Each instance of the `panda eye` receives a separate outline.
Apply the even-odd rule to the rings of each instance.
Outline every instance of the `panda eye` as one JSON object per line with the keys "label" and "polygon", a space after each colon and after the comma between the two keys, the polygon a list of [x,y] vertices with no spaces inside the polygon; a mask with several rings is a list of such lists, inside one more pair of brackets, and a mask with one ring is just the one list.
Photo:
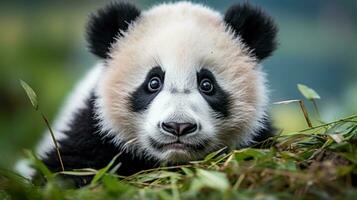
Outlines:
{"label": "panda eye", "polygon": [[148,89],[150,92],[154,92],[158,91],[161,87],[162,83],[161,85],[161,81],[160,78],[156,77],[152,77],[154,78],[151,78],[148,84]]}
{"label": "panda eye", "polygon": [[202,92],[208,94],[212,92],[214,88],[213,85],[212,81],[209,79],[206,78],[204,79],[200,82],[200,86],[199,87]]}

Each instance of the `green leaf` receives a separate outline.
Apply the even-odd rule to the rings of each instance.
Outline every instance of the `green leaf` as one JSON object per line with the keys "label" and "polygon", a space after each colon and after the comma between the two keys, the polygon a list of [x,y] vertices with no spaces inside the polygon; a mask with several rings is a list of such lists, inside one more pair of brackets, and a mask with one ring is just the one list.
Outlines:
{"label": "green leaf", "polygon": [[91,185],[93,185],[97,183],[110,169],[115,162],[115,161],[118,157],[121,154],[117,154],[110,162],[107,166],[99,170],[98,171],[98,172],[94,177],[91,182]]}
{"label": "green leaf", "polygon": [[220,172],[214,171],[210,171],[201,169],[197,169],[197,173],[198,177],[200,180],[200,182],[204,184],[204,185],[213,189],[217,189],[221,191],[224,191],[228,189],[230,185],[228,180],[226,176],[226,174]]}
{"label": "green leaf", "polygon": [[189,176],[193,176],[194,174],[192,170],[186,167],[183,167],[181,168],[183,172],[184,170],[185,175]]}
{"label": "green leaf", "polygon": [[160,198],[158,199],[165,200],[172,200],[172,196],[166,191],[165,190],[161,190],[158,192],[157,193]]}
{"label": "green leaf", "polygon": [[54,175],[47,167],[32,151],[28,150],[24,150],[24,152],[26,155],[30,160],[33,166],[43,174],[47,180],[52,180],[54,176]]}
{"label": "green leaf", "polygon": [[276,102],[272,103],[275,105],[287,104],[299,102],[301,100],[292,99],[294,100],[288,100]]}
{"label": "green leaf", "polygon": [[22,80],[20,80],[20,82],[21,86],[22,86],[31,102],[31,103],[35,110],[38,110],[38,105],[37,96],[33,89],[25,82]]}
{"label": "green leaf", "polygon": [[340,142],[344,141],[344,139],[343,135],[339,134],[329,134],[330,137],[337,143],[342,143]]}
{"label": "green leaf", "polygon": [[180,200],[180,195],[177,184],[177,179],[175,177],[171,177],[171,184],[172,198],[170,199],[175,200]]}
{"label": "green leaf", "polygon": [[133,187],[128,184],[124,183],[126,182],[121,182],[120,179],[117,178],[111,175],[106,174],[108,175],[103,176],[102,181],[105,190],[113,195],[118,199],[130,199],[131,196],[135,194],[135,191]]}
{"label": "green leaf", "polygon": [[356,165],[357,165],[357,155],[354,153],[349,152],[347,153],[340,153],[340,155],[344,156],[344,157]]}
{"label": "green leaf", "polygon": [[88,171],[89,172],[81,171],[62,171],[58,173],[61,174],[75,176],[87,176],[96,175],[96,172],[92,172]]}
{"label": "green leaf", "polygon": [[238,161],[242,161],[248,158],[259,159],[267,155],[267,152],[264,150],[259,149],[245,148],[247,149],[236,150],[235,153],[235,159]]}
{"label": "green leaf", "polygon": [[161,179],[172,177],[180,177],[180,174],[175,172],[165,171],[161,170],[159,171],[155,171],[145,174],[141,174],[136,176],[137,181],[142,182],[148,182],[156,180]]}
{"label": "green leaf", "polygon": [[316,91],[311,88],[308,87],[308,86],[301,84],[299,84],[297,85],[298,89],[303,96],[307,99],[309,100],[320,99],[320,97]]}
{"label": "green leaf", "polygon": [[204,162],[210,161],[212,159],[218,155],[225,150],[226,150],[226,147],[223,148],[217,151],[215,151],[209,154],[204,158]]}

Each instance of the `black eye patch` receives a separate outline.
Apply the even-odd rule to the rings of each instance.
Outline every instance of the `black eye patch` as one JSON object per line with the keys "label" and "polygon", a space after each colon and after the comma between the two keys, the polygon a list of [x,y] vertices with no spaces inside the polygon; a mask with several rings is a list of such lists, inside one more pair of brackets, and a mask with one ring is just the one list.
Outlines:
{"label": "black eye patch", "polygon": [[197,85],[200,86],[201,81],[205,79],[209,79],[212,82],[213,86],[213,91],[208,94],[205,93],[200,91],[201,94],[213,110],[218,114],[218,118],[220,118],[224,117],[224,118],[228,117],[230,113],[229,112],[231,102],[230,99],[230,95],[227,91],[223,90],[217,82],[214,76],[210,70],[202,68],[197,74]]}
{"label": "black eye patch", "polygon": [[161,84],[164,84],[164,78],[165,74],[161,67],[153,67],[148,73],[143,83],[131,94],[130,98],[131,108],[133,112],[140,112],[146,110],[154,98],[158,95],[161,90],[161,89],[155,92],[153,92],[148,89],[148,85],[151,78],[156,77],[160,79],[161,80]]}

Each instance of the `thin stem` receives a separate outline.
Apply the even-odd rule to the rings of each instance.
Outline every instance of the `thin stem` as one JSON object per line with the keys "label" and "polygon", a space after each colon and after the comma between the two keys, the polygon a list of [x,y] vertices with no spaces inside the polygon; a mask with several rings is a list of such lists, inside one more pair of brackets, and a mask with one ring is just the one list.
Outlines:
{"label": "thin stem", "polygon": [[310,100],[312,101],[314,109],[318,118],[321,120],[321,118],[318,108],[317,103],[315,99]]}
{"label": "thin stem", "polygon": [[41,113],[41,115],[45,122],[48,129],[49,129],[50,133],[51,136],[56,149],[57,154],[61,167],[62,171],[65,171],[64,166],[61,155],[60,153],[58,144],[53,132],[51,127],[47,119],[43,113]]}
{"label": "thin stem", "polygon": [[347,122],[345,121],[349,122],[348,120],[352,119],[357,118],[357,114],[347,117],[334,121],[324,124],[318,126],[312,127],[305,129],[299,131],[299,132],[303,132],[315,129],[324,127],[334,124],[341,122]]}
{"label": "thin stem", "polygon": [[122,180],[130,180],[130,179],[142,174],[147,173],[154,171],[165,170],[174,169],[178,169],[184,167],[192,167],[192,165],[191,164],[187,164],[185,165],[170,166],[166,167],[160,167],[144,170],[138,172],[129,176],[127,176]]}
{"label": "thin stem", "polygon": [[312,128],[313,127],[309,117],[308,114],[306,107],[304,106],[304,102],[301,100],[299,100],[299,104],[302,111],[304,115],[306,121],[308,125],[308,127]]}

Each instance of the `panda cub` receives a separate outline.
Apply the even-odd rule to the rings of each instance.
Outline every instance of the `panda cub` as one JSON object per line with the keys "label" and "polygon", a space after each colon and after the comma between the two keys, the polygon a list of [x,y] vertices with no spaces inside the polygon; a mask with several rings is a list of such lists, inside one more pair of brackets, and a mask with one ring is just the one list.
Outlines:
{"label": "panda cub", "polygon": [[[106,166],[115,156],[119,155],[116,161],[121,164],[116,173],[123,175],[129,175],[139,171],[164,165],[173,165],[204,158],[207,154],[225,147],[229,150],[244,147],[265,139],[273,133],[269,119],[266,112],[268,99],[265,76],[259,63],[272,54],[276,47],[276,38],[277,28],[272,19],[259,9],[246,3],[231,6],[223,16],[218,12],[204,6],[187,2],[170,3],[157,5],[146,11],[141,11],[131,3],[113,3],[91,15],[87,28],[87,39],[90,51],[102,61],[91,70],[78,85],[68,100],[53,127],[63,161],[65,170],[88,168],[100,169]],[[51,171],[61,171],[55,148],[48,133],[38,147],[37,153]],[[34,175],[30,168],[22,168],[23,174]],[[85,183],[80,181],[76,184],[81,185]]]}

